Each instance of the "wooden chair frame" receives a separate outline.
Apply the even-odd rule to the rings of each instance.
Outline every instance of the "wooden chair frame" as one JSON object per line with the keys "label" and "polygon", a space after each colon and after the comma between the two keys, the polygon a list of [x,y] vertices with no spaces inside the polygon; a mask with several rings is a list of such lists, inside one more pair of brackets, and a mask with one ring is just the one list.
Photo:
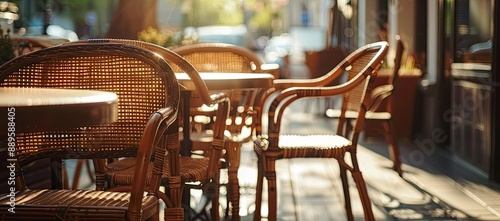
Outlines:
{"label": "wooden chair frame", "polygon": [[[367,45],[356,50],[348,56],[327,74],[315,79],[303,79],[275,80],[275,88],[271,89],[262,97],[260,106],[265,110],[256,112],[259,114],[257,125],[257,138],[254,142],[254,147],[259,159],[258,166],[259,166],[257,183],[256,210],[254,214],[254,220],[260,220],[264,177],[267,179],[268,191],[269,220],[277,220],[277,188],[275,162],[280,159],[301,158],[333,158],[338,161],[340,169],[340,175],[343,185],[346,212],[349,221],[353,219],[347,180],[347,169],[351,174],[355,181],[361,200],[366,220],[374,220],[373,214],[365,182],[360,172],[356,156],[357,140],[362,129],[367,105],[364,98],[370,78],[375,76],[383,61],[388,49],[388,42],[378,42]],[[302,98],[321,97],[330,97],[332,96],[343,96],[343,102],[336,135],[284,135],[280,133],[282,119],[286,108],[295,101]],[[356,110],[359,114],[350,137],[346,136],[345,126],[346,126],[345,114],[346,110]],[[347,82],[339,85],[331,86],[324,86],[335,80],[346,71],[348,75]],[[346,153],[350,153],[350,163],[344,160]],[[267,116],[265,122],[262,116]]]}
{"label": "wooden chair frame", "polygon": [[[101,159],[136,156],[134,171],[135,175],[129,192],[125,193],[91,190],[41,189],[31,190],[25,184],[23,176],[18,177],[17,187],[20,191],[16,193],[16,214],[11,214],[4,208],[9,206],[9,199],[2,196],[0,200],[0,219],[12,220],[53,219],[70,219],[97,220],[106,217],[110,220],[159,220],[159,178],[162,173],[163,157],[158,157],[172,148],[163,144],[168,130],[177,129],[174,125],[177,115],[179,100],[179,87],[173,71],[166,61],[147,50],[130,45],[110,44],[81,44],[77,45],[61,45],[36,51],[17,57],[0,67],[0,81],[2,87],[40,87],[73,89],[101,90],[116,93],[119,99],[118,110],[118,121],[108,125],[72,129],[63,131],[57,131],[17,134],[18,140],[16,154],[19,169],[33,161],[44,158],[73,159]],[[146,99],[141,93],[146,87],[152,100],[143,106],[135,101]],[[154,166],[148,169],[151,160]],[[126,82],[133,83],[127,87]]]}

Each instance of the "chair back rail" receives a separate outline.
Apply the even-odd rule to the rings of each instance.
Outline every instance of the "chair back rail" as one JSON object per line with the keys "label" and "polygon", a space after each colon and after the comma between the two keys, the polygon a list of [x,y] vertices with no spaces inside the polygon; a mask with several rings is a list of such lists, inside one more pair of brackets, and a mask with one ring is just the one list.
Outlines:
{"label": "chair back rail", "polygon": [[[367,45],[356,50],[340,62],[339,65],[327,74],[319,81],[317,79],[293,81],[294,80],[276,80],[274,84],[285,84],[276,87],[279,88],[296,88],[301,90],[294,90],[288,89],[282,90],[278,90],[279,95],[272,103],[268,115],[269,133],[279,133],[281,125],[280,120],[284,113],[285,107],[295,100],[309,96],[322,97],[341,95],[343,98],[341,114],[337,132],[344,135],[344,130],[345,112],[349,110],[352,111],[366,111],[366,106],[364,98],[370,77],[375,77],[378,69],[379,69],[387,49],[384,42],[380,42]],[[347,72],[347,81],[339,85],[322,87],[321,85],[325,85],[339,77],[339,73],[344,73]],[[355,132],[360,133],[361,124],[363,120],[358,118],[359,123],[356,123]],[[285,98],[290,100],[284,103],[280,103],[280,100]],[[294,96],[290,98],[290,93],[298,93]],[[280,104],[278,107],[272,104]]]}

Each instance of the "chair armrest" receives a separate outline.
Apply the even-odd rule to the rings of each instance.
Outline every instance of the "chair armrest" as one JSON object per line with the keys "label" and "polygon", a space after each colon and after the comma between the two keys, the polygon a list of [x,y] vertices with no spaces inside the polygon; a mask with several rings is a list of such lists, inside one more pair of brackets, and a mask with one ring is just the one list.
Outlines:
{"label": "chair armrest", "polygon": [[220,93],[216,100],[218,106],[216,112],[216,120],[213,128],[213,132],[212,151],[210,151],[210,156],[209,167],[207,171],[208,172],[207,177],[215,178],[214,176],[215,172],[218,168],[220,162],[219,161],[222,156],[222,152],[224,148],[226,126],[226,120],[229,116],[230,108],[230,100],[226,93]]}
{"label": "chair armrest", "polygon": [[[147,171],[155,148],[165,132],[173,123],[177,117],[177,109],[173,107],[167,107],[159,110],[152,114],[147,123],[143,133],[137,155],[134,173],[135,174],[134,181],[131,191],[132,195],[139,196],[143,195],[146,185],[146,180],[149,175]],[[157,195],[159,190],[161,173],[159,173],[157,178],[151,177],[150,187],[148,193]],[[132,197],[130,200],[132,205],[141,205],[142,198],[138,197]],[[137,210],[132,212],[140,212],[140,208],[133,208],[130,210]],[[160,157],[156,157],[155,160],[164,160]],[[164,168],[156,168],[161,171]],[[158,165],[164,165],[162,163]]]}
{"label": "chair armrest", "polygon": [[343,70],[339,69],[335,69],[330,72],[322,76],[316,78],[310,79],[278,79],[273,81],[273,86],[277,89],[283,89],[293,87],[313,87],[324,86],[332,83],[340,77],[344,72]]}
{"label": "chair armrest", "polygon": [[358,75],[352,79],[346,84],[337,85],[333,86],[317,87],[293,87],[283,90],[277,92],[277,96],[268,96],[268,100],[264,103],[269,104],[268,115],[268,133],[275,132],[279,132],[282,118],[285,110],[289,105],[300,98],[328,97],[337,96],[341,95],[348,92],[356,87],[361,83],[366,80],[368,76],[362,75]]}
{"label": "chair armrest", "polygon": [[382,102],[387,98],[392,95],[394,89],[393,85],[388,84],[386,85],[382,85],[377,87],[373,89],[370,95],[370,105],[368,108],[369,111],[376,111]]}
{"label": "chair armrest", "polygon": [[225,101],[229,99],[229,96],[224,92],[220,92],[222,93],[212,94],[210,96],[212,103],[212,105],[220,103]]}

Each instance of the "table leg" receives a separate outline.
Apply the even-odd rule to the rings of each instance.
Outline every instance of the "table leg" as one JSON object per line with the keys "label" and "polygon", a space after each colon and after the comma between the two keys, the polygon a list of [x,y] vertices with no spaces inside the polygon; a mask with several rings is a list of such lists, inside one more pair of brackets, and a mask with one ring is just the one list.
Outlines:
{"label": "table leg", "polygon": [[[187,157],[191,156],[192,144],[190,137],[190,102],[191,92],[189,91],[185,90],[181,92],[181,97],[183,117],[183,121],[182,125],[183,129],[182,134],[183,132],[183,139],[181,143],[181,147],[180,154]],[[191,198],[190,188],[183,188],[182,199],[182,203],[186,208],[190,208],[190,196]],[[185,214],[185,217],[189,217],[189,214]],[[189,211],[191,210],[186,210]]]}
{"label": "table leg", "polygon": [[51,181],[52,189],[63,189],[64,185],[63,186],[63,181],[66,180],[65,170],[63,170],[64,166],[63,165],[63,161],[60,159],[51,159]]}
{"label": "table leg", "polygon": [[191,156],[192,146],[192,142],[190,138],[190,102],[191,92],[189,91],[183,91],[181,92],[182,100],[184,117],[182,126],[183,128],[183,139],[181,144],[181,148],[180,152],[182,156]]}

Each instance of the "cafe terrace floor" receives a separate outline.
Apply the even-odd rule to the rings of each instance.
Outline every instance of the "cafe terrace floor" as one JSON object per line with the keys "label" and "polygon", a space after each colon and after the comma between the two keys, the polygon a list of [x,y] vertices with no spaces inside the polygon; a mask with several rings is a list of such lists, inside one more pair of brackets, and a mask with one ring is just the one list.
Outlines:
{"label": "cafe terrace floor", "polygon": [[[487,178],[479,172],[451,155],[445,148],[434,148],[429,144],[425,149],[414,144],[416,140],[403,139],[399,140],[404,173],[402,178],[393,171],[386,142],[382,139],[361,137],[358,152],[358,158],[367,186],[376,220],[461,220],[465,221],[488,220],[500,221],[500,185],[489,182]],[[337,162],[332,159],[294,159],[292,160],[281,160],[277,162],[278,185],[278,220],[289,221],[346,221],[343,203],[343,196]],[[323,111],[324,105],[323,100],[304,100],[291,106],[283,124],[284,130],[290,130],[301,133],[335,133],[335,120],[326,118]],[[253,220],[257,160],[251,143],[243,144],[239,177],[241,198],[240,203],[240,213],[242,220]],[[364,220],[363,213],[355,185],[351,178],[350,184],[355,220]],[[93,188],[89,180],[81,180],[81,187]],[[201,196],[200,192],[192,191],[193,204]],[[294,67],[295,73],[305,73],[302,65]],[[225,207],[225,193],[222,187],[220,202]],[[71,177],[72,162],[67,162],[68,170]],[[263,217],[268,212],[263,210]],[[426,143],[422,139],[419,143]],[[299,78],[305,76],[293,76]]]}
{"label": "cafe terrace floor", "polygon": [[[367,184],[376,220],[500,220],[500,186],[489,182],[486,177],[452,156],[443,149],[421,149],[407,139],[399,140],[404,172],[402,179],[393,171],[386,143],[381,139],[361,137],[358,152],[358,159]],[[332,159],[295,159],[291,160],[281,160],[277,162],[278,185],[278,214],[279,220],[294,221],[328,221],[345,220],[345,213],[343,207],[343,197],[337,162]],[[283,126],[285,131],[290,130],[301,133],[335,133],[335,120],[327,118],[310,107],[321,106],[316,99],[295,104],[290,109]],[[257,160],[251,143],[246,143],[242,149],[241,166],[239,172],[241,200],[240,205],[240,214],[243,220],[253,220]],[[351,195],[355,220],[363,220],[363,213],[354,182],[350,180]],[[225,208],[225,189],[221,189],[221,206]],[[201,196],[200,192],[192,191],[193,204]],[[81,180],[81,187],[94,188],[87,180]],[[75,168],[73,163],[67,162],[68,172]],[[264,208],[263,215],[267,214]]]}

